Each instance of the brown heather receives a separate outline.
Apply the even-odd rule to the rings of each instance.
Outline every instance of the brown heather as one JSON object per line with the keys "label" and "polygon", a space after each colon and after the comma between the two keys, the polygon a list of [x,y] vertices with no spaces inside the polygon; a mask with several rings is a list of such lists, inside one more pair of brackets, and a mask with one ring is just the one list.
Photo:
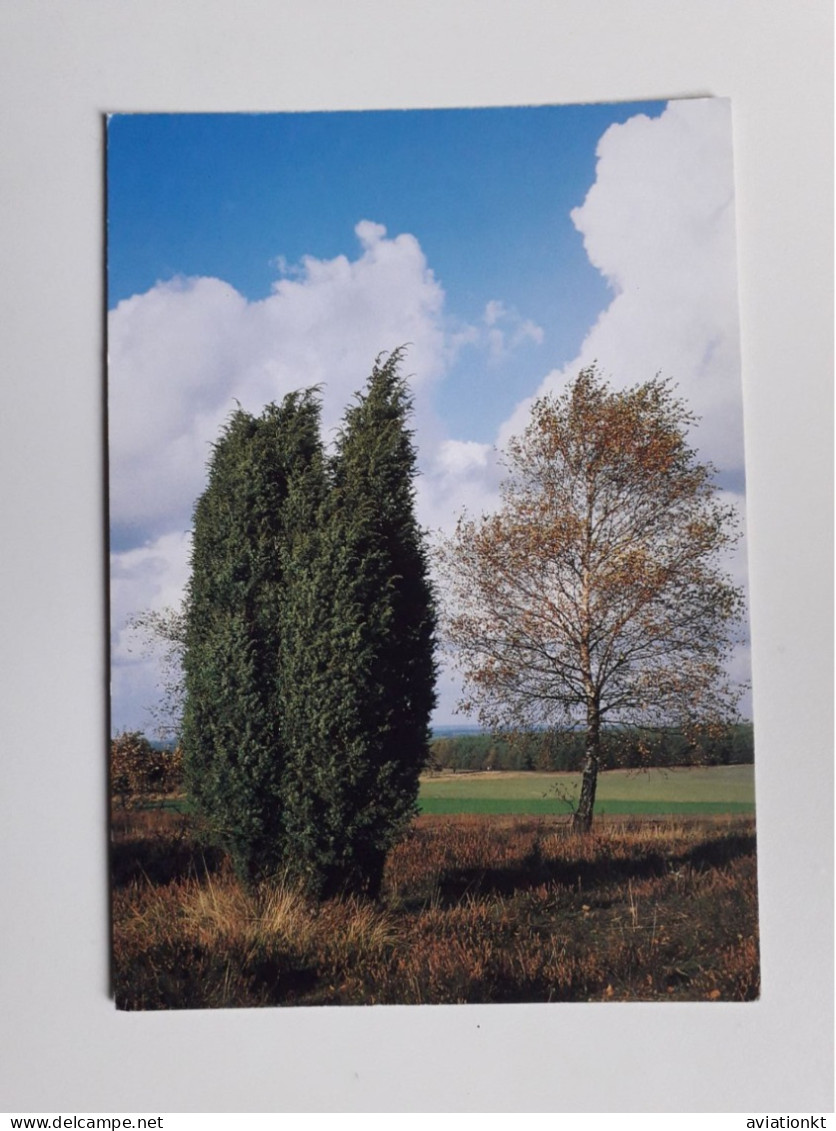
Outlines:
{"label": "brown heather", "polygon": [[758,997],[759,985],[754,823],[749,819],[600,821],[594,836],[578,836],[554,819],[485,817],[421,817],[387,863],[382,897],[376,904],[347,898],[313,904],[282,882],[245,892],[222,857],[200,852],[186,818],[157,809],[122,814],[114,830],[113,980],[117,1005],[126,1009],[143,1009],[325,1004],[607,1001],[745,1001]]}

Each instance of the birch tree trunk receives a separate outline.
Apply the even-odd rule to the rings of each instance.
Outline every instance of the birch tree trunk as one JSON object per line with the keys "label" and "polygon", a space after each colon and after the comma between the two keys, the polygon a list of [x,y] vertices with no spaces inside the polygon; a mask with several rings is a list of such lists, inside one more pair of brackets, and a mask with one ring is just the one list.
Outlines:
{"label": "birch tree trunk", "polygon": [[600,710],[596,696],[588,706],[588,717],[585,755],[580,796],[578,806],[573,818],[573,831],[588,833],[591,829],[600,760]]}

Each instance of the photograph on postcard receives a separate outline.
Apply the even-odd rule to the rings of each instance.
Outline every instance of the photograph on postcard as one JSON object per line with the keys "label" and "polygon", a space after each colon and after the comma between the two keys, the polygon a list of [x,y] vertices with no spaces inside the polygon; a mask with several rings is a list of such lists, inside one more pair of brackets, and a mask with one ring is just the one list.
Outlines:
{"label": "photograph on postcard", "polygon": [[107,341],[111,645],[110,759],[113,992],[120,1010],[379,1004],[750,1001],[760,995],[752,716],[731,103],[705,98],[652,102],[466,109],[242,114],[116,114],[107,124]]}

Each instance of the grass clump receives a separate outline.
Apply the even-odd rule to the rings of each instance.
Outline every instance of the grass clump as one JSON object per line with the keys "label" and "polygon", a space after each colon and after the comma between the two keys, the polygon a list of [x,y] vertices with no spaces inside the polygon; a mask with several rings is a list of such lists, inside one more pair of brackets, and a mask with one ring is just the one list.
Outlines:
{"label": "grass clump", "polygon": [[[117,831],[115,847],[123,865],[114,875],[114,985],[117,1004],[126,1009],[197,1008],[284,1005],[570,1001],[751,1000],[759,994],[759,977],[754,823],[749,819],[601,821],[594,836],[575,836],[565,822],[530,818],[469,816],[417,819],[406,840],[389,855],[380,899],[374,902],[351,897],[312,902],[285,880],[244,889],[225,860],[204,857],[181,815],[162,812],[128,814]],[[168,847],[177,867],[159,868]]]}

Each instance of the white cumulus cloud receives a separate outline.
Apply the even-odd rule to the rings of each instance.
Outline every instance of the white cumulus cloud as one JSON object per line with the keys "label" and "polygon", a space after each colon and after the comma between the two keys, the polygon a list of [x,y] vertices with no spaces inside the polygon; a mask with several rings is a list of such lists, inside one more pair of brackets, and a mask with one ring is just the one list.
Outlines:
{"label": "white cumulus cloud", "polygon": [[[589,259],[607,279],[614,296],[584,340],[579,356],[568,365],[547,375],[535,396],[560,388],[582,368],[595,362],[614,385],[621,387],[644,381],[658,373],[675,381],[682,396],[703,421],[693,438],[702,455],[726,470],[742,467],[743,452],[730,103],[720,99],[673,101],[656,120],[641,115],[609,128],[598,143],[596,179],[582,204],[572,212],[572,220],[582,236]],[[524,428],[532,398],[520,404],[501,432],[502,440]]]}
{"label": "white cumulus cloud", "polygon": [[504,304],[498,300],[490,300],[486,305],[483,317],[484,325],[492,326],[507,313]]}
{"label": "white cumulus cloud", "polygon": [[441,322],[443,292],[414,237],[405,234],[387,240],[383,226],[362,220],[355,229],[363,251],[355,261],[342,256],[330,260],[304,259],[296,276],[278,280],[270,297],[251,303],[220,279],[178,279],[121,302],[109,317],[111,515],[114,525],[132,525],[150,539],[176,526],[188,527],[193,503],[202,488],[211,443],[237,401],[251,412],[295,389],[322,384],[324,428],[333,430],[352,395],[363,385],[378,352],[406,344],[419,410],[423,410],[422,388],[439,376],[443,366],[444,338]]}
{"label": "white cumulus cloud", "polygon": [[514,309],[509,309],[502,300],[491,300],[486,304],[482,317],[482,322],[485,329],[481,331],[475,330],[470,339],[472,344],[486,344],[489,358],[494,363],[504,360],[509,352],[527,341],[543,344],[545,330],[530,319],[525,319]]}

